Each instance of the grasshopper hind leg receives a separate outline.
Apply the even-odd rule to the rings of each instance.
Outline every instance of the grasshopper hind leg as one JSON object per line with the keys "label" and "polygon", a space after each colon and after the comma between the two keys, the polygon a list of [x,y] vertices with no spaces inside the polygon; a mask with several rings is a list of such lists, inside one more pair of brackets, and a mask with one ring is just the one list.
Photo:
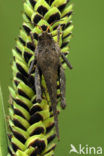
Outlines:
{"label": "grasshopper hind leg", "polygon": [[66,85],[66,81],[64,69],[63,70],[62,66],[60,66],[59,71],[60,82],[60,86],[61,100],[61,104],[60,104],[62,109],[65,109],[66,105],[65,95]]}
{"label": "grasshopper hind leg", "polygon": [[36,67],[35,72],[35,81],[36,95],[36,101],[40,103],[42,101],[41,92],[41,84],[40,80],[41,82],[40,77],[40,73],[38,67]]}

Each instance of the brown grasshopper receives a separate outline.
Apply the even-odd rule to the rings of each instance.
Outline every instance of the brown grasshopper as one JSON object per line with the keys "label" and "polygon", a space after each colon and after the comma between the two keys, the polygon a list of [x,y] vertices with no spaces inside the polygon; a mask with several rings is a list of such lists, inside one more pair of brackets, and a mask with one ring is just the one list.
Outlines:
{"label": "brown grasshopper", "polygon": [[[29,74],[31,73],[34,66],[34,64],[36,64],[35,75],[35,80],[36,96],[37,98],[35,99],[39,102],[41,102],[42,99],[41,94],[41,84],[40,80],[41,80],[40,72],[42,73],[45,79],[46,84],[49,94],[51,102],[54,118],[55,125],[56,129],[56,134],[59,140],[59,133],[58,122],[57,107],[57,81],[58,77],[60,80],[60,84],[61,100],[61,105],[62,109],[64,109],[66,105],[65,98],[65,76],[60,59],[61,56],[66,63],[69,68],[72,69],[72,67],[70,63],[63,53],[61,53],[61,50],[59,46],[60,32],[60,25],[57,30],[58,30],[57,32],[58,42],[56,43],[53,39],[51,33],[50,33],[47,31],[43,31],[41,35],[39,35],[38,39],[38,43],[35,51],[35,55],[34,60],[33,60],[29,69]],[[31,36],[33,42],[33,38],[34,39],[32,35]]]}

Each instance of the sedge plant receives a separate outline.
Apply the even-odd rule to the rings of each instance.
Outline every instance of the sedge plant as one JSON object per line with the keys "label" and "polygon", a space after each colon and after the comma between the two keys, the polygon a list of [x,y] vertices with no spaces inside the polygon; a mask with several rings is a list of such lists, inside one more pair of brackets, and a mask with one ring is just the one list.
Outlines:
{"label": "sedge plant", "polygon": [[[72,17],[73,6],[69,0],[25,0],[23,3],[24,8],[23,17],[23,24],[18,37],[15,48],[12,51],[13,56],[12,67],[13,79],[13,83],[12,87],[9,87],[10,96],[9,103],[9,111],[8,122],[9,132],[8,136],[9,140],[8,147],[8,152],[7,156],[53,156],[56,145],[55,141],[53,141],[56,136],[53,113],[52,109],[49,95],[43,74],[41,80],[41,85],[43,90],[42,93],[42,102],[37,102],[36,97],[36,91],[34,87],[35,67],[30,75],[29,73],[29,69],[34,58],[34,53],[37,46],[38,40],[40,33],[48,28],[52,36],[54,41],[57,42],[57,29],[59,25],[61,26],[60,35],[59,45],[63,54],[67,57],[70,49],[69,44],[71,37],[73,26],[71,21]],[[57,82],[57,98],[58,104],[60,101],[60,96],[59,79]],[[62,58],[61,59],[62,65],[65,70],[66,64]],[[57,109],[60,110],[59,105],[57,105]],[[31,35],[31,34],[33,34],[33,40]]]}

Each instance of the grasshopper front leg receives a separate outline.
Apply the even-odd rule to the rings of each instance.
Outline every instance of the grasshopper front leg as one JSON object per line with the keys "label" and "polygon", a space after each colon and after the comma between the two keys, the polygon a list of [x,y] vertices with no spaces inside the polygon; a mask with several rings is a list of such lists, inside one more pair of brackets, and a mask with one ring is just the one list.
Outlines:
{"label": "grasshopper front leg", "polygon": [[57,29],[57,41],[59,44],[60,40],[60,35],[61,31],[60,33],[61,25],[59,25]]}
{"label": "grasshopper front leg", "polygon": [[[61,55],[61,56],[66,63],[69,68],[72,69],[72,65],[71,64],[62,52]],[[57,41],[59,45],[60,37],[60,33],[61,35],[60,29],[61,31],[61,25],[59,25],[57,29]]]}
{"label": "grasshopper front leg", "polygon": [[28,74],[30,75],[33,69],[34,65],[36,62],[36,60],[34,59],[31,64],[29,69]]}
{"label": "grasshopper front leg", "polygon": [[67,59],[63,53],[61,53],[61,56],[66,63],[69,68],[72,69],[72,66],[68,59]]}
{"label": "grasshopper front leg", "polygon": [[40,73],[38,67],[36,67],[35,72],[35,81],[36,95],[36,101],[40,103],[42,101],[41,92],[41,88],[40,77]]}

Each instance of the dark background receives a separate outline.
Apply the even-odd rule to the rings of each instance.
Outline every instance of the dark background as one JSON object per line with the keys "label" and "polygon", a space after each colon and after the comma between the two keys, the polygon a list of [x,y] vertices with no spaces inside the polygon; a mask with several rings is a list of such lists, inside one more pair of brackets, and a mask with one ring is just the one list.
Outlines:
{"label": "dark background", "polygon": [[[94,147],[100,146],[104,147],[104,0],[86,0],[88,1],[82,0],[75,0],[77,1],[72,0],[72,3],[74,3],[74,9],[73,22],[75,27],[73,33],[73,37],[70,46],[71,48],[69,57],[71,62],[74,67],[72,71],[66,70],[67,80],[67,109],[61,113],[59,123],[61,140],[58,144],[56,150],[56,156],[68,156],[69,154],[70,144],[74,144],[77,148],[79,144],[85,145],[87,144],[90,146],[96,146]],[[19,29],[22,24],[22,16],[21,14],[23,10],[22,1],[18,0],[14,0],[6,1],[0,0],[0,83],[2,87],[5,105],[7,110],[8,92],[8,85],[11,85],[12,75],[10,66],[10,62],[12,58],[11,50],[15,45],[15,39],[19,33]]]}

